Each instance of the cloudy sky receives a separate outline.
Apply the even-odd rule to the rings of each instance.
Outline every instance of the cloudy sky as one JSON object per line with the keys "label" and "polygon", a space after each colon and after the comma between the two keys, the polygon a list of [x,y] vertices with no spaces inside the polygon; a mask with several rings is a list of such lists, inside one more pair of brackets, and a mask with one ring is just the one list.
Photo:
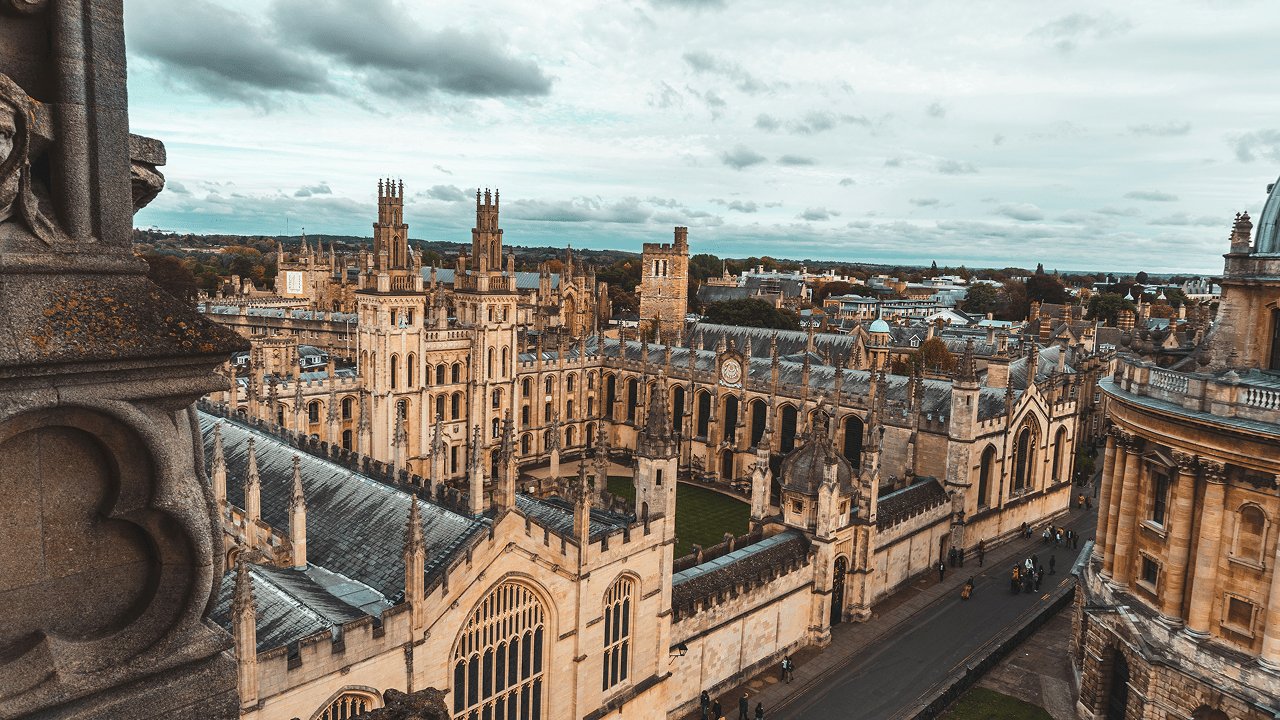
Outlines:
{"label": "cloudy sky", "polygon": [[641,242],[669,240],[674,225],[688,225],[694,253],[979,266],[1044,263],[1046,268],[1219,272],[1234,212],[1261,210],[1267,185],[1280,175],[1280,93],[1276,93],[1280,16],[1267,1],[1049,2],[674,0],[422,2],[395,0],[125,0],[132,129],[166,142],[168,189],[134,222],[176,231],[264,234],[371,234],[378,177],[403,178],[412,238],[469,241],[476,187],[500,188],[507,243],[639,249]]}

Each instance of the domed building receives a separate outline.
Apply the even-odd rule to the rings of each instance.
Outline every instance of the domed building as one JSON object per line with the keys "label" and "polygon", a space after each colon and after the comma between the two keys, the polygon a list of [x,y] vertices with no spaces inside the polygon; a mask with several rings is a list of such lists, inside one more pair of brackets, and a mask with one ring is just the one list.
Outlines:
{"label": "domed building", "polygon": [[[1250,245],[1251,224],[1247,215],[1237,216],[1225,265],[1220,316],[1203,340],[1180,361],[1166,368],[1140,358],[1164,339],[1154,333],[1131,339],[1113,377],[1098,383],[1108,400],[1113,424],[1107,444],[1096,543],[1079,582],[1072,643],[1073,661],[1082,672],[1078,712],[1081,718],[1272,718],[1280,716],[1280,490],[1280,250],[1274,224],[1262,227],[1256,247]],[[1274,193],[1265,208],[1280,206]]]}
{"label": "domed building", "polygon": [[856,493],[853,481],[857,473],[848,460],[834,448],[828,429],[819,427],[811,433],[811,439],[783,459],[780,482],[782,499],[781,506],[782,519],[785,524],[808,531],[818,531],[820,523],[826,529],[834,530],[848,525],[850,509],[855,507]]}

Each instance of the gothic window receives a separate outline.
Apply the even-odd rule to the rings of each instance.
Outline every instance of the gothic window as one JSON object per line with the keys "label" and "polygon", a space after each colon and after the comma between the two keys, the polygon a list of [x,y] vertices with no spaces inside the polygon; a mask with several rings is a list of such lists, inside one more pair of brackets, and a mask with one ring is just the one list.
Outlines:
{"label": "gothic window", "polygon": [[461,382],[461,365],[457,363],[452,364],[451,380],[453,383],[457,383]]}
{"label": "gothic window", "polygon": [[697,397],[698,399],[698,409],[697,426],[695,435],[704,438],[708,435],[711,416],[711,398],[710,393],[704,392],[700,392]]}
{"label": "gothic window", "polygon": [[612,374],[605,376],[605,414],[607,418],[611,420],[614,414],[614,406],[616,403],[616,377]]}
{"label": "gothic window", "polygon": [[634,423],[636,419],[636,410],[638,402],[638,382],[635,378],[631,378],[628,382],[627,395],[627,402],[628,406],[627,413],[627,421]]}
{"label": "gothic window", "polygon": [[390,359],[390,387],[394,390],[397,386],[397,374],[398,356],[392,355]]}
{"label": "gothic window", "polygon": [[575,383],[575,374],[569,374],[566,378],[566,392],[573,392]]}
{"label": "gothic window", "polygon": [[738,397],[734,395],[730,395],[725,399],[724,408],[724,441],[731,443],[736,443],[736,436],[739,405]]}
{"label": "gothic window", "polygon": [[407,382],[406,387],[413,389],[415,382],[416,357],[413,353],[408,356],[406,371],[407,375]]}
{"label": "gothic window", "polygon": [[377,704],[372,698],[364,694],[352,693],[343,693],[321,712],[316,716],[318,720],[346,720],[363,714],[375,708]]}
{"label": "gothic window", "polygon": [[783,405],[781,413],[781,452],[786,453],[794,449],[797,429],[797,411],[795,407],[790,405]]}
{"label": "gothic window", "polygon": [[319,422],[320,410],[320,402],[314,401],[308,404],[308,422],[313,424]]}
{"label": "gothic window", "polygon": [[1235,535],[1231,557],[1258,565],[1263,565],[1263,552],[1269,523],[1267,517],[1259,506],[1252,504],[1246,504],[1241,507],[1236,515]]}
{"label": "gothic window", "polygon": [[399,400],[397,403],[397,414],[399,418],[403,420],[407,419],[407,400]]}
{"label": "gothic window", "polygon": [[[490,379],[495,378],[495,372],[496,350],[492,347],[488,349],[488,355],[487,374]],[[492,315],[492,308],[490,311]]]}
{"label": "gothic window", "polygon": [[460,413],[461,397],[460,393],[454,393],[451,397],[451,419],[456,420],[460,419],[461,411]]}
{"label": "gothic window", "polygon": [[672,400],[672,415],[673,429],[677,434],[683,431],[683,418],[685,411],[685,388],[680,385],[676,385],[673,389],[671,394]]}
{"label": "gothic window", "polygon": [[450,472],[456,474],[458,470],[459,459],[458,458],[458,446],[450,446]]}
{"label": "gothic window", "polygon": [[1068,443],[1066,428],[1060,428],[1055,437],[1053,452],[1053,463],[1052,470],[1054,479],[1061,480],[1065,478],[1068,471],[1067,463],[1063,462],[1069,455],[1063,452]]}
{"label": "gothic window", "polygon": [[[502,350],[502,376],[505,377],[509,374],[509,364],[510,348],[504,346]],[[504,311],[504,320],[506,319],[505,314],[505,308]]]}
{"label": "gothic window", "polygon": [[500,409],[501,405],[502,392],[500,388],[498,389],[494,389],[492,393],[492,409]]}
{"label": "gothic window", "polygon": [[552,422],[552,404],[548,402],[544,404],[544,421],[548,423]]}
{"label": "gothic window", "polygon": [[531,435],[526,433],[521,438],[521,453],[524,455],[528,455],[530,452],[531,439]]}
{"label": "gothic window", "polygon": [[844,421],[844,432],[843,453],[845,457],[851,464],[856,472],[860,466],[864,424],[857,415],[849,414]]}
{"label": "gothic window", "polygon": [[629,673],[632,600],[634,582],[628,578],[622,578],[615,583],[605,595],[604,623],[603,690],[608,690],[627,680]]}
{"label": "gothic window", "polygon": [[436,384],[445,384],[446,380],[446,366],[443,364],[439,364],[436,369]]}
{"label": "gothic window", "polygon": [[566,428],[565,433],[565,443],[567,447],[572,447],[574,444],[575,429],[572,425]]}
{"label": "gothic window", "polygon": [[982,453],[981,459],[978,492],[978,506],[989,506],[991,500],[990,496],[991,482],[995,466],[996,447],[989,445]]}
{"label": "gothic window", "polygon": [[544,384],[545,394],[551,394],[553,390],[553,379],[550,377],[546,377]]}
{"label": "gothic window", "polygon": [[441,394],[436,397],[436,417],[442,420],[445,416],[445,402],[446,400],[445,395]]}
{"label": "gothic window", "polygon": [[529,405],[524,405],[521,409],[521,421],[523,426],[528,426],[530,421],[530,409]]}
{"label": "gothic window", "polygon": [[573,419],[574,415],[574,402],[571,398],[566,401],[566,419]]}
{"label": "gothic window", "polygon": [[589,390],[594,389],[595,382],[595,376],[594,372],[587,375],[587,389]]}
{"label": "gothic window", "polygon": [[347,450],[352,450],[352,430],[344,430],[342,434],[342,447]]}
{"label": "gothic window", "polygon": [[1013,488],[1015,492],[1032,486],[1034,482],[1033,475],[1034,471],[1035,435],[1030,427],[1024,426],[1018,435],[1015,445],[1015,475]]}
{"label": "gothic window", "polygon": [[596,426],[593,424],[587,424],[585,432],[585,445],[588,447],[594,447],[595,441],[595,434]]}
{"label": "gothic window", "polygon": [[529,397],[531,393],[531,381],[529,378],[525,378],[522,382],[522,397]]}
{"label": "gothic window", "polygon": [[281,404],[277,406],[277,413],[276,424],[284,426],[284,418],[285,406]]}
{"label": "gothic window", "polygon": [[493,418],[491,422],[492,430],[492,437],[497,438],[501,436],[500,422],[498,418]]}
{"label": "gothic window", "polygon": [[540,720],[543,705],[544,643],[546,612],[530,588],[514,583],[504,583],[479,604],[472,614],[453,654],[452,710],[455,718],[461,720]]}

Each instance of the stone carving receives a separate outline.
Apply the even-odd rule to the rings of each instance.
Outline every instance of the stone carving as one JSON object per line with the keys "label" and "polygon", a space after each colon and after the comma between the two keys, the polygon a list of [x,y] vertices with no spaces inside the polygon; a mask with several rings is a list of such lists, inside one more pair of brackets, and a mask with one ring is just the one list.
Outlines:
{"label": "stone carving", "polygon": [[1247,483],[1255,488],[1260,490],[1271,489],[1277,489],[1277,481],[1275,476],[1263,476],[1241,473],[1239,479],[1243,482]]}
{"label": "stone carving", "polygon": [[[38,155],[48,141],[47,113],[37,106],[8,75],[0,74],[0,248],[15,249],[30,245],[32,236],[50,247],[65,242],[67,238],[54,220],[45,188],[33,178],[31,158]],[[22,231],[14,232],[13,225],[21,225]]]}
{"label": "stone carving", "polygon": [[1198,465],[1198,458],[1195,454],[1177,450],[1172,450],[1172,456],[1174,461],[1177,465],[1181,473],[1185,475],[1195,475]]}
{"label": "stone carving", "polygon": [[1200,458],[1200,466],[1207,481],[1215,483],[1224,483],[1226,479],[1226,467],[1225,463],[1215,460],[1207,458]]}
{"label": "stone carving", "polygon": [[385,690],[383,694],[385,706],[359,716],[363,720],[449,720],[450,714],[444,700],[446,693],[434,688],[427,688],[408,694],[392,689]]}

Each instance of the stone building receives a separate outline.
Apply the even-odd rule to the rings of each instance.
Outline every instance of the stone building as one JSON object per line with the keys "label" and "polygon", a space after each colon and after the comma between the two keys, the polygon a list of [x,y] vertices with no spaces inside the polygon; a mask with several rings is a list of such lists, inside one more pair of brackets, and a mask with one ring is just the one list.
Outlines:
{"label": "stone building", "polygon": [[675,227],[674,243],[644,243],[642,258],[642,280],[638,288],[640,311],[640,330],[651,339],[678,343],[684,330],[688,304],[689,260],[688,227]]}
{"label": "stone building", "polygon": [[[1274,225],[1264,225],[1255,246],[1250,244],[1251,224],[1246,214],[1237,219],[1226,258],[1222,305],[1217,322],[1202,342],[1180,363],[1168,369],[1125,352],[1114,374],[1098,383],[1108,400],[1111,421],[1099,505],[1097,542],[1081,577],[1074,621],[1072,657],[1083,673],[1078,711],[1082,717],[1274,718],[1280,713],[1280,540],[1276,520],[1280,515],[1280,405],[1277,378],[1280,336],[1276,305],[1280,297],[1280,257]],[[1280,202],[1273,193],[1263,210],[1280,214]]]}

